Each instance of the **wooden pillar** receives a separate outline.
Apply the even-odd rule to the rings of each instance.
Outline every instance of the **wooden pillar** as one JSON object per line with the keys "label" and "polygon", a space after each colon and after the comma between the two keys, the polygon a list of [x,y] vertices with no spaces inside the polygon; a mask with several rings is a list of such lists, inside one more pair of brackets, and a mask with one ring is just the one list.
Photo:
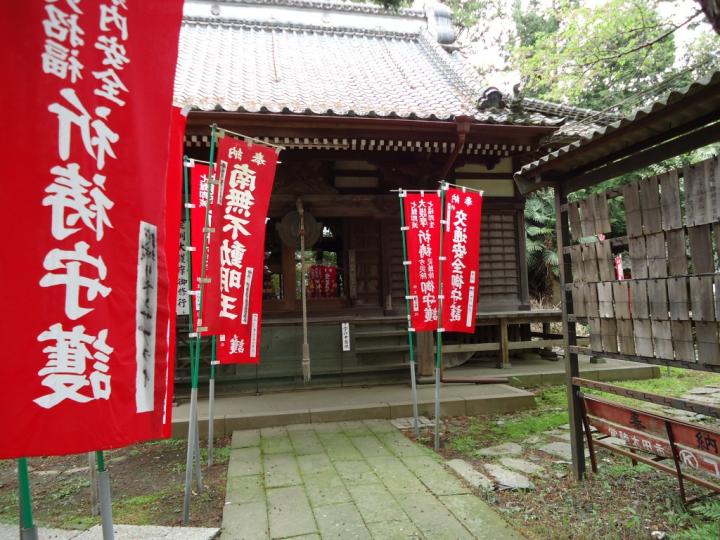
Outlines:
{"label": "wooden pillar", "polygon": [[283,308],[286,310],[294,310],[296,301],[296,282],[295,253],[292,247],[286,246],[283,242],[281,250],[281,263],[283,280],[282,284],[283,294]]}
{"label": "wooden pillar", "polygon": [[[528,274],[526,244],[526,232],[525,225],[524,210],[522,209],[515,213],[517,237],[517,249],[519,281],[520,301],[522,308],[530,308]],[[523,206],[524,208],[524,199]]]}
{"label": "wooden pillar", "polygon": [[572,377],[579,377],[578,354],[569,352],[569,346],[577,346],[576,323],[569,323],[569,315],[574,314],[571,291],[566,290],[565,284],[573,282],[570,255],[563,253],[564,247],[570,245],[569,221],[567,209],[562,211],[562,207],[567,205],[567,197],[559,184],[555,184],[554,189],[555,196],[556,230],[562,305],[562,317],[565,369],[565,379],[567,391],[569,408],[569,418],[573,474],[576,480],[582,480],[585,475],[585,463],[582,421],[582,408],[579,395],[579,387],[572,384]]}
{"label": "wooden pillar", "polygon": [[418,378],[417,382],[421,384],[434,382],[435,348],[433,332],[417,332],[417,349],[416,354],[418,373]]}
{"label": "wooden pillar", "polygon": [[507,319],[503,318],[499,318],[500,338],[500,352],[501,362],[499,367],[504,368],[511,367],[509,355],[509,347],[508,326]]}
{"label": "wooden pillar", "polygon": [[384,219],[380,221],[381,231],[380,238],[381,270],[380,274],[381,280],[381,300],[383,307],[383,314],[388,315],[393,314],[392,295],[392,270],[391,259],[392,259],[390,242],[392,233],[392,228],[397,226],[398,219],[392,220]]}

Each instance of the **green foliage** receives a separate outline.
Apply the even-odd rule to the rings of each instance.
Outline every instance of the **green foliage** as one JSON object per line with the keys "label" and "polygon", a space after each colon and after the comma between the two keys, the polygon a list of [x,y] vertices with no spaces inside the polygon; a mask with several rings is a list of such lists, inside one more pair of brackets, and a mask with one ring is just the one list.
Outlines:
{"label": "green foliage", "polygon": [[527,198],[524,212],[526,223],[526,252],[530,289],[535,296],[548,292],[551,276],[558,276],[558,260],[555,237],[555,214],[553,194],[551,190],[536,191]]}
{"label": "green foliage", "polygon": [[[407,7],[412,3],[408,0],[371,0],[373,3],[378,4],[387,9],[392,10],[396,10],[402,7]],[[368,0],[353,0],[354,2],[358,2],[362,3]]]}
{"label": "green foliage", "polygon": [[496,425],[491,428],[491,432],[496,436],[498,440],[516,442],[521,441],[532,435],[542,433],[568,423],[568,411],[551,411],[538,414],[533,414],[535,411],[523,414],[518,417],[507,421],[501,425]]}
{"label": "green foliage", "polygon": [[520,1],[516,0],[513,9],[512,17],[515,24],[517,36],[517,41],[520,47],[531,47],[535,45],[539,36],[551,34],[558,31],[560,24],[558,17],[558,12],[552,11],[543,12],[540,3],[536,0],[532,0],[527,6],[526,10],[523,10]]}
{"label": "green foliage", "polygon": [[[219,447],[215,446],[213,450],[213,462],[216,464],[227,463],[229,460],[231,448],[228,444],[228,446]],[[206,463],[208,458],[208,450],[206,445],[203,445],[200,449],[200,460],[202,463]]]}
{"label": "green foliage", "polygon": [[688,529],[672,535],[672,540],[704,540],[712,538],[720,538],[720,501],[715,500],[710,502],[699,504],[691,508],[691,512],[696,516],[693,526]]}
{"label": "green foliage", "polygon": [[639,92],[657,85],[672,71],[675,50],[673,37],[666,22],[660,18],[656,10],[657,1],[631,2],[624,0],[610,0],[592,8],[575,2],[561,1],[558,9],[544,15],[516,15],[516,25],[520,31],[519,43],[512,50],[513,63],[525,81],[525,91],[529,95],[554,101],[569,101],[575,105],[602,109],[635,95]]}
{"label": "green foliage", "polygon": [[455,433],[451,434],[449,444],[452,449],[461,454],[472,456],[476,450],[486,445],[504,442],[520,442],[532,435],[539,434],[568,423],[568,418],[566,394],[564,387],[559,386],[543,389],[535,400],[538,408],[511,415],[502,415],[503,420],[499,423],[494,417],[471,417],[467,426]]}
{"label": "green foliage", "polygon": [[131,524],[145,524],[150,522],[153,511],[153,507],[163,504],[165,498],[171,490],[167,489],[151,493],[132,497],[126,497],[114,502],[113,509],[114,518],[117,522]]}

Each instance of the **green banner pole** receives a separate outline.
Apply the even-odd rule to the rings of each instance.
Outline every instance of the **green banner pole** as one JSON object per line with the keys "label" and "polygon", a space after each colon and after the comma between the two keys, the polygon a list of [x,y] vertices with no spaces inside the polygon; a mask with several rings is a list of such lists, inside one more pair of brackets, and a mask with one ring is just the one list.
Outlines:
{"label": "green banner pole", "polygon": [[100,501],[101,517],[103,540],[113,540],[114,536],[112,512],[112,505],[109,475],[105,465],[104,455],[104,451],[95,451],[98,473],[99,495]]}
{"label": "green banner pole", "polygon": [[208,413],[208,465],[209,467],[213,465],[214,438],[214,409],[215,387],[216,355],[217,345],[216,340],[216,336],[213,335],[211,339],[211,354],[210,371],[209,390]]}
{"label": "green banner pole", "polygon": [[[415,438],[419,437],[418,408],[414,348],[412,335],[416,331],[412,328],[411,321],[411,314],[409,283],[408,266],[403,263],[406,296],[405,294],[407,316],[408,330],[409,359],[410,363],[411,385]],[[405,220],[403,199],[408,193],[404,191],[399,192],[400,212],[401,229],[403,256],[403,261],[407,261],[406,229]]]}
{"label": "green banner pole", "polygon": [[31,493],[30,488],[28,465],[27,458],[18,458],[17,463],[19,488],[20,510],[20,536],[21,540],[37,540],[38,536],[37,529],[33,522]]}
{"label": "green banner pole", "polygon": [[[199,464],[198,425],[197,410],[198,402],[199,368],[201,339],[203,328],[201,327],[204,285],[206,281],[206,267],[205,254],[208,248],[208,241],[210,232],[209,211],[212,197],[208,196],[206,206],[205,221],[203,231],[203,244],[201,253],[201,275],[196,293],[197,297],[198,327],[193,329],[192,312],[190,316],[190,327],[191,339],[194,333],[194,346],[190,346],[191,360],[191,393],[187,445],[186,468],[183,508],[183,524],[187,525],[190,515],[190,503],[192,492],[191,486],[193,469],[196,468],[196,478],[198,489],[202,490],[202,482]],[[185,232],[186,246],[190,246],[189,177],[187,167],[184,167],[184,188],[186,204],[185,208],[186,224]],[[214,175],[213,168],[216,139],[216,124],[211,125],[211,140],[209,162],[209,194],[216,180]],[[191,259],[189,250],[186,254],[188,277],[188,283],[192,285]],[[217,189],[213,189],[213,194],[217,193]]]}
{"label": "green banner pole", "polygon": [[443,257],[443,249],[444,221],[447,217],[445,211],[445,192],[447,188],[447,184],[444,180],[440,182],[441,212],[440,229],[439,258],[438,281],[439,285],[438,292],[438,323],[436,353],[435,382],[435,401],[434,405],[435,421],[434,448],[438,452],[440,444],[440,377],[442,357],[442,334],[445,330],[441,327],[442,321],[443,285],[442,279]]}
{"label": "green banner pole", "polygon": [[[191,411],[188,418],[188,430],[185,483],[183,510],[183,524],[187,524],[189,517],[190,501],[194,454],[194,440],[195,436],[192,418],[193,397],[195,393],[195,361],[195,340],[189,339],[189,346],[191,377]],[[192,268],[192,261],[191,252],[187,248],[191,246],[190,221],[190,210],[189,173],[187,165],[187,158],[185,158],[183,165],[184,193],[185,209],[184,237],[186,249],[185,253],[187,280],[189,291],[193,291]],[[189,294],[189,334],[194,333],[194,310],[196,309],[195,296]]]}

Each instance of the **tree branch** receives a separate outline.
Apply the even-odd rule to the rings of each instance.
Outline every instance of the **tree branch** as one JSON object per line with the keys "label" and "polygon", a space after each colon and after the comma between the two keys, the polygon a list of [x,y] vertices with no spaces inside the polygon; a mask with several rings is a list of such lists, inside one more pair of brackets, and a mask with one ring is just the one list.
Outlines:
{"label": "tree branch", "polygon": [[699,8],[694,14],[679,25],[673,25],[672,28],[655,38],[630,49],[608,56],[598,58],[587,64],[584,64],[580,67],[586,67],[594,65],[598,63],[617,59],[645,48],[648,48],[659,42],[664,40],[676,31],[689,23],[704,12]]}

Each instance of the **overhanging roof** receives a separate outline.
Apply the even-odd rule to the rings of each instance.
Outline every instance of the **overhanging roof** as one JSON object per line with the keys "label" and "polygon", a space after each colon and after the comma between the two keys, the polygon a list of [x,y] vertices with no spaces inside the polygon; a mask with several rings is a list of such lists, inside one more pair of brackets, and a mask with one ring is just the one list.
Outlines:
{"label": "overhanging roof", "polygon": [[473,123],[488,124],[557,127],[578,111],[572,108],[522,99],[513,106],[494,106],[482,102],[489,88],[459,52],[449,45],[454,39],[449,10],[440,4],[429,3],[425,11],[410,9],[387,11],[373,5],[323,0],[220,0],[213,4],[188,0],[180,35],[179,53],[175,84],[175,104],[201,112],[225,112],[276,115],[332,116],[350,118],[379,118],[442,121],[469,118]]}
{"label": "overhanging roof", "polygon": [[579,189],[720,140],[720,72],[716,72],[704,80],[693,84],[681,91],[672,92],[664,98],[613,123],[584,135],[578,140],[546,155],[524,166],[514,176],[521,193],[527,193],[558,182],[566,193]]}

